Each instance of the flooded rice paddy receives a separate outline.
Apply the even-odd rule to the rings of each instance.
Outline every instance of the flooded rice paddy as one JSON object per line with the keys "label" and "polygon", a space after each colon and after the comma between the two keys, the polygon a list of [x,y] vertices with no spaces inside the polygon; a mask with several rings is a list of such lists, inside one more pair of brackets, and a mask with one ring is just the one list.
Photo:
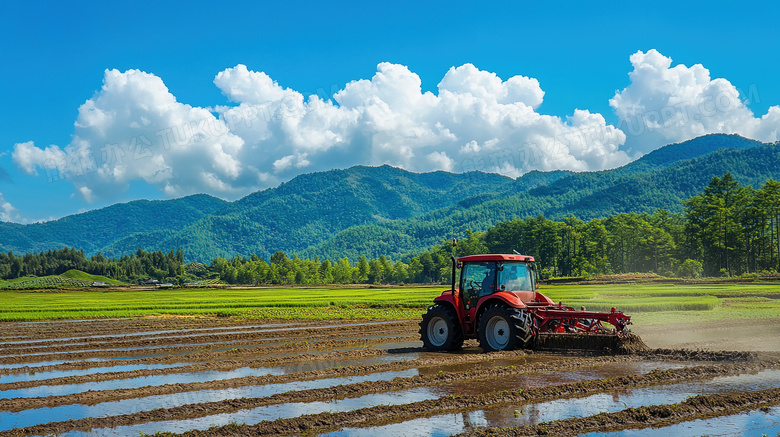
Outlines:
{"label": "flooded rice paddy", "polygon": [[421,350],[416,321],[348,323],[303,322],[253,322],[221,318],[147,317],[139,318],[25,323],[5,323],[0,343],[0,435],[133,435],[163,433],[194,435],[322,435],[327,436],[420,435],[479,435],[497,432],[524,435],[548,434],[597,436],[666,434],[670,435],[777,434],[780,430],[780,361],[776,353],[715,352],[656,349],[629,355],[594,355],[581,352],[514,351],[483,354],[475,342],[467,342],[463,350],[451,353],[429,353]]}

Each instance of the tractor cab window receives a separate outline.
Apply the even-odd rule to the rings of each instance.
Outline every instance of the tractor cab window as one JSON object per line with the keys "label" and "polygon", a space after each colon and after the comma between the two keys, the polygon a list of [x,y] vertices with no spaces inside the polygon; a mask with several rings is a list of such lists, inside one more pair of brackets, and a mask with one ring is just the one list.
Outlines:
{"label": "tractor cab window", "polygon": [[499,273],[499,290],[516,291],[534,291],[533,273],[529,265],[525,263],[511,262],[506,262],[501,265]]}
{"label": "tractor cab window", "polygon": [[495,262],[476,262],[464,265],[461,278],[461,285],[466,306],[468,308],[475,306],[480,297],[491,294],[496,291],[495,282],[496,284],[496,269]]}

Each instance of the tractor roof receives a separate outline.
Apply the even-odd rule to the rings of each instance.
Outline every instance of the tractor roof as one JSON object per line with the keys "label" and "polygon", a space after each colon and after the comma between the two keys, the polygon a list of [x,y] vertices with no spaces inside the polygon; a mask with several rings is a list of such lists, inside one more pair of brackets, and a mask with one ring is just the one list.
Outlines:
{"label": "tractor roof", "polygon": [[482,254],[480,255],[472,255],[458,258],[458,261],[466,263],[471,262],[500,261],[508,261],[531,262],[535,261],[533,257],[524,255],[510,254]]}

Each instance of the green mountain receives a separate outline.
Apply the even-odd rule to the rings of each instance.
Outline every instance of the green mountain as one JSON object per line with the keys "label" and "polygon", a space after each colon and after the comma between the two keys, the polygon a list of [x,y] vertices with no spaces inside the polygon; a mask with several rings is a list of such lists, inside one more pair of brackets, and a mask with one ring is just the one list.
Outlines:
{"label": "green mountain", "polygon": [[[359,167],[302,175],[278,187],[257,192],[235,202],[220,212],[201,218],[172,235],[149,235],[158,240],[149,247],[155,250],[182,247],[189,258],[206,262],[217,256],[232,257],[238,254],[257,254],[267,258],[277,250],[283,250],[289,253],[300,252],[311,246],[325,242],[334,234],[350,227],[412,218],[476,196],[497,192],[513,182],[512,178],[486,173],[456,174],[441,172],[416,174],[388,166],[376,167]],[[105,251],[107,256],[133,251],[139,242],[138,235],[115,243]]]}
{"label": "green mountain", "polygon": [[65,246],[74,247],[84,250],[88,254],[95,254],[118,240],[151,233],[174,233],[204,217],[217,212],[229,203],[211,196],[200,194],[171,200],[159,201],[141,200],[118,204],[95,210],[68,216],[53,221],[24,225],[0,222],[0,250],[21,253],[35,253],[52,249],[59,249]]}
{"label": "green mountain", "polygon": [[361,255],[372,257],[384,254],[394,258],[423,249],[442,240],[463,236],[466,229],[481,231],[501,221],[540,215],[554,219],[574,215],[584,220],[622,212],[649,212],[662,207],[676,212],[682,208],[680,201],[700,191],[714,177],[730,172],[741,184],[759,186],[768,178],[780,179],[780,147],[735,136],[717,134],[663,147],[621,168],[597,172],[530,172],[517,179],[477,172],[459,174],[440,172],[418,174],[387,166],[353,168],[301,175],[275,188],[260,191],[230,203],[203,194],[165,201],[137,201],[70,216],[51,222],[27,225],[0,223],[0,250],[25,253],[71,246],[82,249],[89,255],[99,252],[111,257],[131,253],[138,248],[167,251],[181,247],[189,261],[209,262],[213,257],[257,254],[267,258],[277,250],[305,257],[321,256],[332,260],[347,256],[354,260]]}
{"label": "green mountain", "polygon": [[[467,230],[482,231],[502,221],[541,215],[558,220],[572,215],[584,220],[626,212],[652,212],[658,209],[682,211],[682,201],[700,192],[712,178],[730,172],[741,184],[759,187],[768,179],[780,180],[780,144],[766,144],[730,135],[709,135],[683,143],[667,146],[621,168],[597,172],[572,173],[552,179],[548,183],[530,187],[525,186],[520,178],[505,190],[481,201],[446,207],[413,219],[353,227],[336,234],[328,242],[302,252],[303,256],[319,256],[331,259],[342,256],[353,258],[362,254],[375,257],[381,254],[391,257],[398,257],[452,238],[462,238]],[[725,147],[733,142],[735,147]]]}

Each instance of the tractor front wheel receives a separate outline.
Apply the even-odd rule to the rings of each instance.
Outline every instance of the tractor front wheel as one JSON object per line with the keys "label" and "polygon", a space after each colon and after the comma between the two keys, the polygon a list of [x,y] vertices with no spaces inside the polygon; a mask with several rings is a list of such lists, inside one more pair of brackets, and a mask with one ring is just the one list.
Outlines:
{"label": "tractor front wheel", "polygon": [[438,304],[430,307],[420,323],[420,328],[419,332],[424,346],[428,351],[449,351],[459,349],[462,345],[464,340],[461,328],[454,310],[449,306]]}
{"label": "tractor front wheel", "polygon": [[523,309],[511,308],[500,304],[496,304],[486,309],[479,320],[478,335],[480,345],[485,352],[531,347],[532,333],[532,321],[529,313]]}

